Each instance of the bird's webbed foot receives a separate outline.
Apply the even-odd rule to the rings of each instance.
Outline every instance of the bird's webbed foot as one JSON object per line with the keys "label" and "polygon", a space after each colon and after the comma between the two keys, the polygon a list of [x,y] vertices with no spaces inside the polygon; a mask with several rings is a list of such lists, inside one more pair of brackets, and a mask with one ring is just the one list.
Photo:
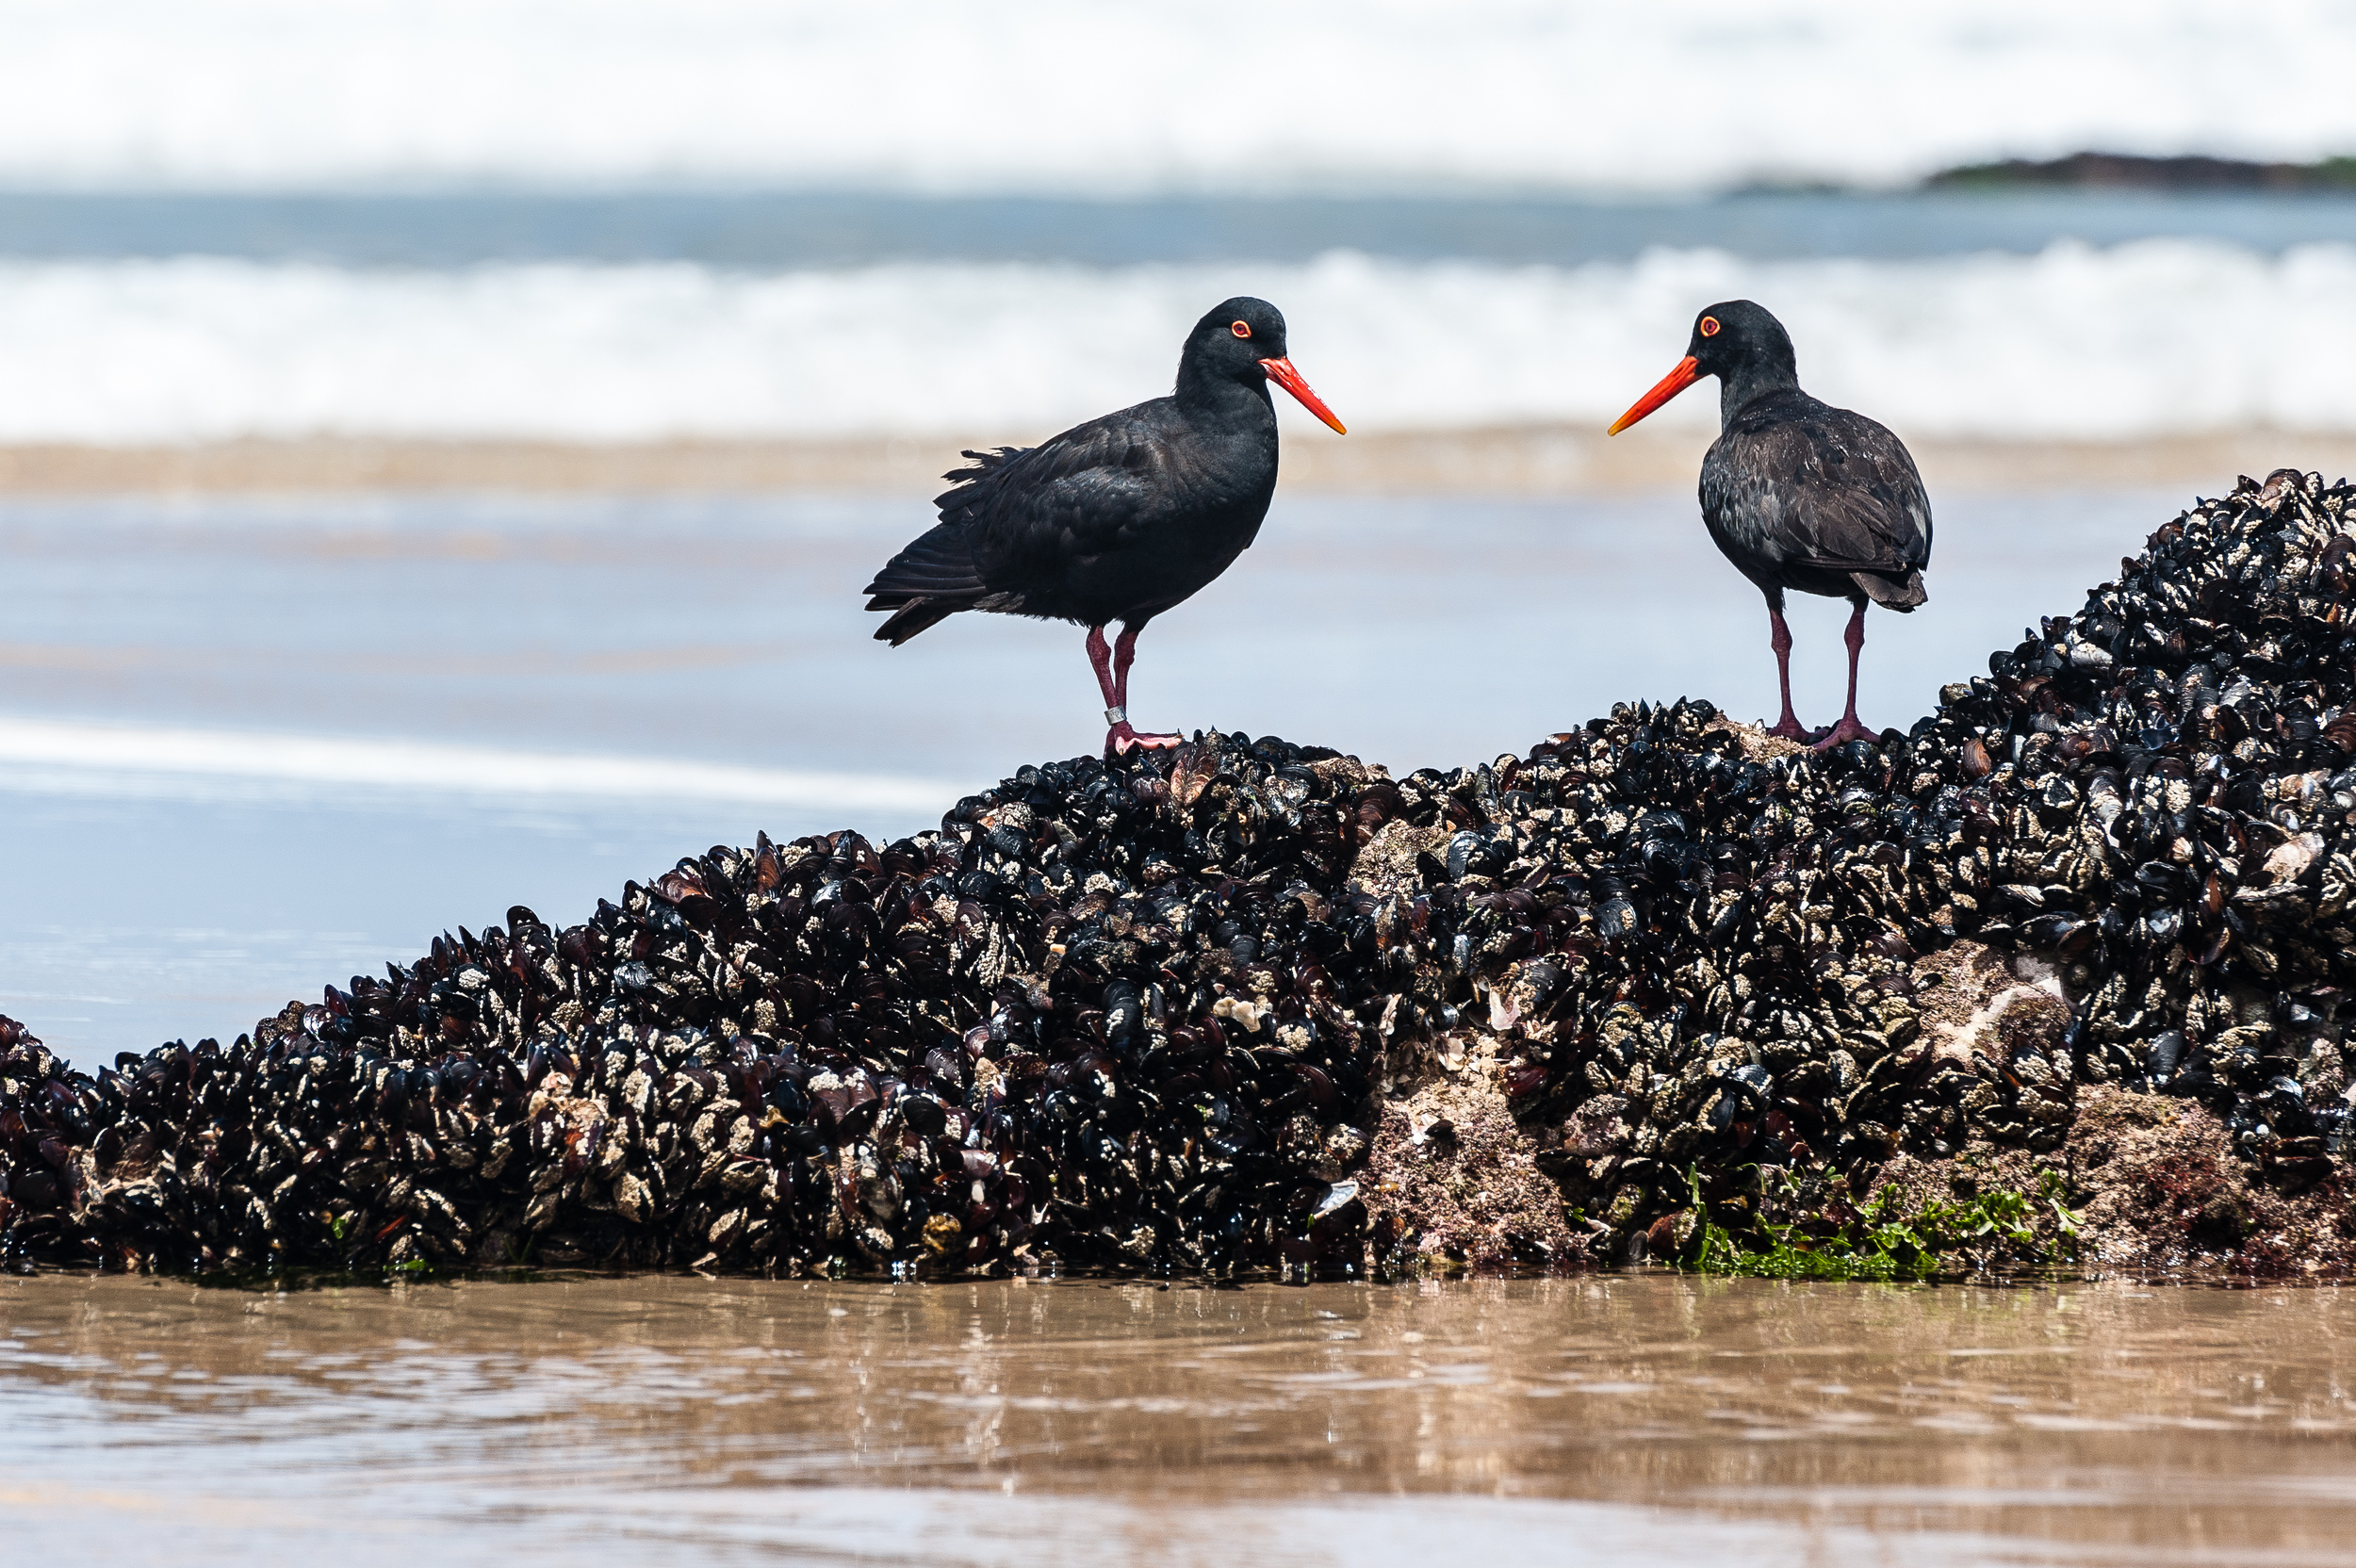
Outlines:
{"label": "bird's webbed foot", "polygon": [[1813,742],[1814,750],[1828,751],[1853,741],[1879,742],[1879,732],[1865,725],[1853,714],[1847,714],[1822,737]]}
{"label": "bird's webbed foot", "polygon": [[1791,710],[1787,710],[1777,723],[1763,729],[1765,734],[1796,742],[1807,743],[1812,740],[1814,732],[1802,726]]}
{"label": "bird's webbed foot", "polygon": [[1137,732],[1125,719],[1113,725],[1106,734],[1105,750],[1109,755],[1124,755],[1132,749],[1147,750],[1174,748],[1184,743],[1185,737],[1178,734],[1145,732]]}

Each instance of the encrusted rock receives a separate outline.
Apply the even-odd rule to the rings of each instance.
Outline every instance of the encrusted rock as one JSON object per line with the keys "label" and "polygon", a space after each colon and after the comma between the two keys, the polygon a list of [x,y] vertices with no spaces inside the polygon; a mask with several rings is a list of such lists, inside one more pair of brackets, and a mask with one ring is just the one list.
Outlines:
{"label": "encrusted rock", "polygon": [[[2094,1103],[2162,1104],[2214,1141],[2232,1180],[2325,1213],[2337,1201],[2351,1094],[2342,1013],[2356,975],[2356,542],[2347,489],[2284,469],[2170,521],[2072,616],[2047,619],[1908,730],[1817,755],[1729,722],[1706,702],[1628,707],[1483,765],[1396,777],[1318,748],[1211,734],[1171,754],[1031,767],[952,809],[940,830],[878,847],[852,832],[711,850],[559,930],[526,910],[265,1020],[233,1045],[174,1043],[83,1075],[0,1021],[0,1248],[9,1259],[172,1266],[571,1262],[777,1272],[826,1267],[1343,1268],[1409,1254],[1560,1266],[1672,1241],[1694,1175],[1723,1186],[1775,1165],[1858,1191],[1883,1172],[1982,1157],[2071,1160]],[[2257,1266],[2293,1266],[2294,1245],[2155,1213],[2149,1223]]]}

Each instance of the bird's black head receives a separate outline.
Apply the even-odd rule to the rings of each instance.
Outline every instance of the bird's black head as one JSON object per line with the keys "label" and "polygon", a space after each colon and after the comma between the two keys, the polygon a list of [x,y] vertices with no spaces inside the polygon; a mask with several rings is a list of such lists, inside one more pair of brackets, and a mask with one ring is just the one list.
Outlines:
{"label": "bird's black head", "polygon": [[1186,343],[1186,355],[1237,380],[1251,381],[1264,376],[1260,360],[1286,356],[1286,325],[1283,314],[1269,302],[1247,295],[1225,300],[1203,315],[1195,325]]}
{"label": "bird's black head", "polygon": [[1696,363],[1698,374],[1733,379],[1751,369],[1779,369],[1788,374],[1794,373],[1795,360],[1792,340],[1781,323],[1768,310],[1745,299],[1716,303],[1698,314],[1686,351]]}
{"label": "bird's black head", "polygon": [[1182,400],[1192,392],[1208,392],[1219,382],[1240,383],[1258,390],[1272,379],[1337,433],[1347,432],[1287,359],[1286,326],[1282,313],[1269,302],[1252,297],[1234,297],[1214,307],[1198,321],[1188,338],[1181,361],[1178,388]]}
{"label": "bird's black head", "polygon": [[1764,308],[1745,299],[1711,304],[1697,316],[1683,360],[1610,428],[1613,435],[1649,415],[1703,376],[1718,375],[1727,391],[1726,407],[1738,407],[1752,395],[1770,386],[1796,385],[1795,357],[1791,338],[1781,323]]}

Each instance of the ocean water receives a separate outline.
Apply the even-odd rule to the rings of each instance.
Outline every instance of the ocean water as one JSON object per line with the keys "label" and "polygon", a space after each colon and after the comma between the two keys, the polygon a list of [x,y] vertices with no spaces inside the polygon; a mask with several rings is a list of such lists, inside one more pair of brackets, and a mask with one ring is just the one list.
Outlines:
{"label": "ocean water", "polygon": [[1304,264],[1337,251],[1414,263],[1467,258],[1502,266],[1628,262],[1653,250],[1712,250],[1763,261],[1843,257],[1891,261],[1985,253],[2029,255],[2069,239],[2103,248],[2151,237],[2211,239],[2270,257],[2303,244],[2356,244],[2356,198],[2344,193],[2038,188],[1895,191],[1758,189],[1700,196],[1496,195],[1469,187],[1432,195],[1159,193],[1122,198],[773,188],[704,188],[685,182],[657,188],[599,189],[445,188],[426,190],[134,191],[0,189],[0,254],[22,260],[163,259],[191,255],[374,269],[449,270],[503,262],[693,263],[727,271],[767,273],[923,262],[1061,262],[1089,268],[1233,262]]}
{"label": "ocean water", "polygon": [[[2208,238],[2152,238],[2102,248],[2064,240],[2032,254],[1754,260],[1721,250],[1650,250],[1628,261],[1510,265],[1477,259],[1413,262],[1339,252],[1304,263],[909,262],[761,273],[694,263],[491,262],[451,269],[378,269],[222,257],[0,262],[0,441],[146,442],[334,433],[593,440],[895,433],[1024,440],[1168,390],[1183,335],[1202,311],[1233,293],[1260,294],[1286,311],[1294,360],[1346,422],[1366,433],[1530,423],[1606,424],[1677,360],[1699,306],[1736,296],[1767,302],[1793,332],[1804,384],[1829,401],[1866,409],[1906,436],[2132,439],[2244,428],[2356,430],[2356,246],[2309,243],[2272,254]],[[1705,390],[1655,416],[1667,427],[1714,429],[1715,400]],[[1288,427],[1309,440],[1333,439],[1282,399]]]}
{"label": "ocean water", "polygon": [[2063,7],[2028,0],[1705,0],[1614,8],[1541,0],[1206,0],[1182,7],[1042,0],[996,8],[929,0],[846,7],[816,0],[12,0],[0,61],[0,184],[41,187],[331,188],[358,185],[743,184],[1000,192],[1489,187],[1656,190],[1717,188],[1760,178],[1894,183],[1960,160],[2086,148],[2310,157],[2348,150],[2344,87],[2356,54],[2356,16],[2326,0],[2085,0]]}
{"label": "ocean water", "polygon": [[[0,503],[0,551],[10,583],[0,644],[0,1007],[86,1068],[170,1038],[233,1037],[265,1012],[420,952],[436,932],[502,921],[515,903],[561,924],[707,846],[852,826],[883,839],[932,826],[955,801],[1032,761],[1092,753],[1103,742],[1099,704],[1075,628],[997,617],[958,616],[897,650],[875,643],[857,588],[930,514],[917,498],[405,498]],[[1715,555],[1685,494],[1531,501],[1280,497],[1260,541],[1222,580],[1145,632],[1131,709],[1146,726],[1277,735],[1337,747],[1399,771],[1486,761],[1628,701],[1707,697],[1742,718],[1773,717],[1776,690],[1759,596]],[[1941,497],[1928,608],[1870,618],[1860,706],[1869,722],[1905,727],[2037,616],[2069,611],[2184,499],[2144,493]],[[1840,708],[1845,603],[1795,600],[1794,692],[1802,718],[1827,725]]]}

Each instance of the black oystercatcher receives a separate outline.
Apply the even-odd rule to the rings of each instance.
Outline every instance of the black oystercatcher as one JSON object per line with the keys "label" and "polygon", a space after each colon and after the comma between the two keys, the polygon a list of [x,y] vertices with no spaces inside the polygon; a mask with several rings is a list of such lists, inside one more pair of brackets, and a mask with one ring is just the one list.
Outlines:
{"label": "black oystercatcher", "polygon": [[[892,612],[875,636],[897,646],[955,612],[973,610],[1066,620],[1088,627],[1087,648],[1106,705],[1107,748],[1173,746],[1181,736],[1136,732],[1126,715],[1126,681],[1137,635],[1148,622],[1211,582],[1253,541],[1271,499],[1278,466],[1278,432],[1267,384],[1275,382],[1338,433],[1346,431],[1287,359],[1284,318],[1265,301],[1242,296],[1222,302],[1197,321],[1182,352],[1174,393],[1079,425],[1034,448],[963,452],[973,464],[942,476],[957,482],[936,500],[941,521],[897,554],[866,588],[869,610]],[[1103,629],[1115,620],[1123,624],[1118,642],[1107,649]]]}
{"label": "black oystercatcher", "polygon": [[1857,677],[1868,601],[1906,613],[1927,601],[1922,575],[1931,554],[1932,520],[1927,497],[1910,454],[1889,429],[1857,413],[1828,406],[1800,390],[1787,331],[1768,311],[1747,300],[1711,305],[1697,318],[1685,358],[1611,428],[1612,435],[1646,416],[1704,375],[1720,377],[1722,433],[1704,459],[1699,492],[1704,519],[1720,550],[1766,596],[1783,708],[1770,733],[1797,740],[1809,739],[1792,711],[1789,673],[1791,636],[1783,615],[1786,590],[1849,598],[1856,607],[1845,635],[1849,657],[1847,702],[1841,721],[1816,743],[1822,749],[1874,734],[1856,716]]}

